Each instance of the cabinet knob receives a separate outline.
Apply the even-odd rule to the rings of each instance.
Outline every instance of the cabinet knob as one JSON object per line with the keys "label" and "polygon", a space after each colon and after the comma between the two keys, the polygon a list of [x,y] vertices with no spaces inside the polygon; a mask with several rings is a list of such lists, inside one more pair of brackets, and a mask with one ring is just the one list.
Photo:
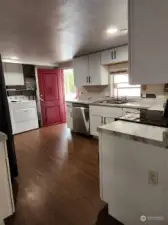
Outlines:
{"label": "cabinet knob", "polygon": [[116,51],[114,51],[114,57],[116,60]]}
{"label": "cabinet knob", "polygon": [[106,117],[104,117],[104,124],[106,124]]}
{"label": "cabinet knob", "polygon": [[103,126],[103,117],[101,117],[101,123]]}

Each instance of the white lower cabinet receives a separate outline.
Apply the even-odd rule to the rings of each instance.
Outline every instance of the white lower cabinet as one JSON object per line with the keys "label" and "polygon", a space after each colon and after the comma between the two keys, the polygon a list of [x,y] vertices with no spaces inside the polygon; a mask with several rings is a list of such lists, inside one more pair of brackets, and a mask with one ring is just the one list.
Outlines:
{"label": "white lower cabinet", "polygon": [[8,159],[6,144],[6,142],[5,140],[0,142],[0,224],[3,224],[3,220],[8,217],[14,213],[14,206],[12,188],[10,174]]}
{"label": "white lower cabinet", "polygon": [[98,136],[97,129],[97,127],[101,126],[102,124],[103,126],[103,117],[98,115],[93,115],[89,118],[91,119],[90,124],[90,133],[94,136]]}
{"label": "white lower cabinet", "polygon": [[73,122],[72,115],[69,113],[67,113],[66,122],[67,120],[67,127],[71,130],[73,130]]}
{"label": "white lower cabinet", "polygon": [[123,115],[123,111],[122,108],[108,107],[100,106],[96,106],[93,105],[89,106],[90,120],[90,134],[94,136],[98,136],[97,129],[100,126],[109,123],[113,122],[116,117],[119,117]]}
{"label": "white lower cabinet", "polygon": [[[128,140],[122,137],[115,136],[101,132],[99,134],[99,155],[100,163],[99,161],[100,177],[100,193],[101,199],[107,203],[108,205],[109,214],[122,223],[126,225],[141,225],[140,217],[144,215],[151,218],[143,224],[167,225],[168,221],[167,211],[168,205],[168,196],[167,192],[168,188],[167,174],[168,162],[168,154],[166,149],[145,143],[138,142],[133,140]],[[157,183],[152,185],[149,175],[151,171],[157,173]]]}
{"label": "white lower cabinet", "polygon": [[66,103],[66,117],[67,127],[71,130],[73,130],[73,125],[72,110],[72,103]]}

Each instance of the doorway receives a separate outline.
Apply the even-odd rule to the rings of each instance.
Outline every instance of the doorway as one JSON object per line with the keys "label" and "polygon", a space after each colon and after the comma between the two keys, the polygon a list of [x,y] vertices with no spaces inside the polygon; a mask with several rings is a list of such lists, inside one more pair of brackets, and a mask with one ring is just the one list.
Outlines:
{"label": "doorway", "polygon": [[63,70],[59,69],[37,69],[38,78],[39,90],[39,95],[41,111],[42,125],[45,126],[49,126],[51,125],[65,123],[66,121],[65,105],[64,88]]}
{"label": "doorway", "polygon": [[64,85],[65,99],[76,99],[78,94],[77,95],[77,90],[74,83],[74,73],[73,69],[65,69],[63,70],[64,78]]}

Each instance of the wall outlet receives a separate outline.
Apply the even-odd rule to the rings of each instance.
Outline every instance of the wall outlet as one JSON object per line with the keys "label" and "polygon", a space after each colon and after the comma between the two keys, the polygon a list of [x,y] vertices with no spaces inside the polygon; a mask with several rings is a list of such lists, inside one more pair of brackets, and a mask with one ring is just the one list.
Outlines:
{"label": "wall outlet", "polygon": [[158,173],[159,172],[150,170],[148,173],[148,180],[149,184],[156,185],[158,185],[159,182]]}

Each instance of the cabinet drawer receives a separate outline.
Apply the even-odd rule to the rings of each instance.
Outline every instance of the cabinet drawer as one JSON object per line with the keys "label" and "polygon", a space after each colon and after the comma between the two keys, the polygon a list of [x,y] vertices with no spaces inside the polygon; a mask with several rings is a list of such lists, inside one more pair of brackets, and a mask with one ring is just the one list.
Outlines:
{"label": "cabinet drawer", "polygon": [[25,109],[17,109],[13,111],[14,115],[14,118],[15,122],[20,122],[29,120],[34,119],[38,118],[37,117],[37,112],[35,108],[27,108]]}
{"label": "cabinet drawer", "polygon": [[39,128],[38,121],[39,120],[35,119],[33,120],[25,121],[21,121],[15,124],[15,126],[13,130],[13,134],[16,134],[24,132],[35,129]]}
{"label": "cabinet drawer", "polygon": [[90,111],[91,115],[100,115],[100,116],[113,118],[118,117],[123,115],[122,108],[111,107],[97,106],[90,106]]}

